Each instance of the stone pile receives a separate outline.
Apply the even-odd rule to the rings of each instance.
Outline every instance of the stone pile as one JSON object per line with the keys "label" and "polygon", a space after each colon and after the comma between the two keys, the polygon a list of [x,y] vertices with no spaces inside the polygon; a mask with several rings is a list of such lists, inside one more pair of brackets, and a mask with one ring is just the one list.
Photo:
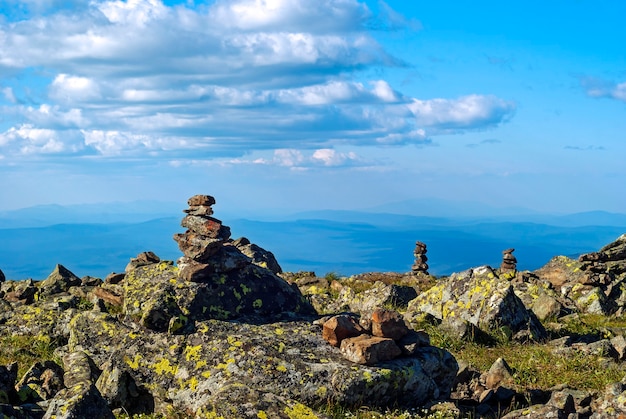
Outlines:
{"label": "stone pile", "polygon": [[230,229],[222,224],[220,220],[210,216],[214,214],[212,207],[215,203],[215,199],[208,195],[195,195],[188,200],[189,207],[183,211],[187,214],[180,223],[188,230],[184,233],[175,234],[174,238],[184,255],[178,261],[182,277],[193,282],[200,280],[208,274],[216,273],[216,264],[211,264],[211,258],[219,252],[230,237]]}
{"label": "stone pile", "polygon": [[428,274],[429,265],[426,263],[428,259],[426,255],[427,251],[427,247],[425,243],[416,240],[416,246],[414,252],[415,262],[412,266],[412,272],[415,274],[423,273]]}
{"label": "stone pile", "polygon": [[588,273],[588,283],[605,285],[623,277],[626,272],[626,233],[616,240],[600,249],[601,251],[584,254],[579,257],[579,261],[582,264],[581,269]]}
{"label": "stone pile", "polygon": [[398,312],[379,308],[372,313],[371,317],[363,318],[360,323],[355,317],[348,314],[343,314],[334,316],[324,322],[322,337],[333,346],[339,347],[343,356],[348,360],[358,364],[373,365],[400,357],[401,355],[410,356],[416,355],[422,347],[430,347],[430,337],[423,331],[414,331],[406,325],[402,316]]}
{"label": "stone pile", "polygon": [[515,250],[514,248],[510,248],[503,251],[503,259],[500,268],[500,272],[515,272],[516,270],[517,261],[516,257],[512,254]]}

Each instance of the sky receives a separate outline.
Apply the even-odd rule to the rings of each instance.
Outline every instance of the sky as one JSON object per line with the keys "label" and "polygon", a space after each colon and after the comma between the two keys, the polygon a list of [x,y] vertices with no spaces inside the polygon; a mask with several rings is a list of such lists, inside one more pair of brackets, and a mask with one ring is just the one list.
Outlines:
{"label": "sky", "polygon": [[216,215],[239,207],[258,213],[276,210],[359,209],[414,199],[443,199],[457,202],[472,201],[495,207],[522,207],[542,212],[565,213],[594,210],[626,213],[626,164],[626,2],[617,0],[491,1],[224,0],[208,1],[0,0],[0,211],[44,204],[112,203],[139,200],[185,201],[189,196],[201,193],[216,196]]}

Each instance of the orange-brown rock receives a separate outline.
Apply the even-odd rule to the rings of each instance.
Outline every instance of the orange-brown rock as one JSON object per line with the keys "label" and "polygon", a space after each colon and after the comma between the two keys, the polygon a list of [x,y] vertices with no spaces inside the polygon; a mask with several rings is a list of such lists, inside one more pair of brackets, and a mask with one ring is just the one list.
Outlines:
{"label": "orange-brown rock", "polygon": [[344,339],[354,337],[361,335],[364,331],[353,317],[346,315],[338,315],[329,319],[323,324],[322,337],[333,346],[339,347]]}
{"label": "orange-brown rock", "polygon": [[93,294],[97,297],[113,305],[118,306],[123,306],[123,297],[112,292],[106,289],[99,287],[95,287],[93,290]]}
{"label": "orange-brown rock", "polygon": [[348,360],[355,363],[367,365],[374,365],[380,362],[392,360],[400,356],[402,352],[393,339],[372,336],[370,335],[361,335],[356,337],[343,339],[341,343],[340,349],[344,357]]}
{"label": "orange-brown rock", "polygon": [[384,309],[377,309],[372,313],[371,320],[371,329],[374,336],[389,338],[396,340],[400,339],[408,333],[410,329],[406,325],[402,316],[397,311]]}
{"label": "orange-brown rock", "polygon": [[209,206],[215,205],[216,201],[215,201],[214,197],[207,195],[195,195],[188,199],[188,203],[189,207],[202,206]]}

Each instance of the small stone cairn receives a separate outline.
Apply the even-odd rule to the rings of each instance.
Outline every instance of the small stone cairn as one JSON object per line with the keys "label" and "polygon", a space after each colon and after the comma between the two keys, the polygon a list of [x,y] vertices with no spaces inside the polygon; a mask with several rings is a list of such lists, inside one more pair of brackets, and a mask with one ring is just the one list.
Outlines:
{"label": "small stone cairn", "polygon": [[515,250],[514,248],[510,248],[503,251],[503,259],[500,268],[500,272],[516,272],[516,267],[517,261],[516,257],[512,254]]}
{"label": "small stone cairn", "polygon": [[428,274],[429,265],[426,263],[428,259],[426,255],[427,251],[427,247],[426,244],[420,241],[416,241],[416,246],[414,252],[415,262],[412,266],[412,272],[415,276],[421,273]]}
{"label": "small stone cairn", "polygon": [[402,356],[413,356],[420,352],[420,348],[430,346],[430,339],[427,333],[421,330],[417,331],[410,329],[406,324],[401,314],[393,310],[378,308],[372,312],[371,316],[362,317],[361,321],[349,314],[342,314],[331,317],[323,323],[322,337],[331,345],[339,348],[344,358],[354,363],[366,365],[375,365],[380,362],[389,361]]}

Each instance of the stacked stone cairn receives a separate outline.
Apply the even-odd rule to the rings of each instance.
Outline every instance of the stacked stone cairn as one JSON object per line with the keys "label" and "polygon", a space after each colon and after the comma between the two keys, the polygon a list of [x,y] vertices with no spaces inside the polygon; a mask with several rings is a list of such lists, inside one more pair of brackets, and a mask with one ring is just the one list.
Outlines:
{"label": "stacked stone cairn", "polygon": [[411,356],[417,354],[422,347],[430,346],[430,338],[426,332],[412,330],[406,324],[401,314],[393,310],[378,308],[372,312],[371,316],[362,317],[360,321],[355,317],[349,314],[342,314],[334,316],[324,322],[322,336],[332,346],[339,347],[344,358],[355,363],[367,365],[374,365],[378,363],[392,360],[401,356]]}
{"label": "stacked stone cairn", "polygon": [[416,246],[414,252],[415,262],[412,266],[412,273],[416,275],[421,273],[428,274],[429,265],[426,263],[428,259],[426,255],[427,251],[427,247],[426,244],[420,241],[416,241]]}
{"label": "stacked stone cairn", "polygon": [[514,248],[510,248],[503,251],[503,259],[500,267],[500,271],[504,273],[507,272],[516,272],[516,267],[517,261],[516,257],[512,254],[515,250]]}
{"label": "stacked stone cairn", "polygon": [[181,277],[193,282],[201,282],[206,275],[217,273],[216,264],[210,263],[212,257],[218,253],[229,239],[231,234],[229,227],[223,226],[221,221],[212,217],[213,213],[212,207],[215,203],[215,199],[208,195],[195,195],[188,200],[189,208],[183,210],[187,215],[181,220],[181,225],[188,230],[184,233],[175,234],[174,238],[184,255],[178,261]]}

